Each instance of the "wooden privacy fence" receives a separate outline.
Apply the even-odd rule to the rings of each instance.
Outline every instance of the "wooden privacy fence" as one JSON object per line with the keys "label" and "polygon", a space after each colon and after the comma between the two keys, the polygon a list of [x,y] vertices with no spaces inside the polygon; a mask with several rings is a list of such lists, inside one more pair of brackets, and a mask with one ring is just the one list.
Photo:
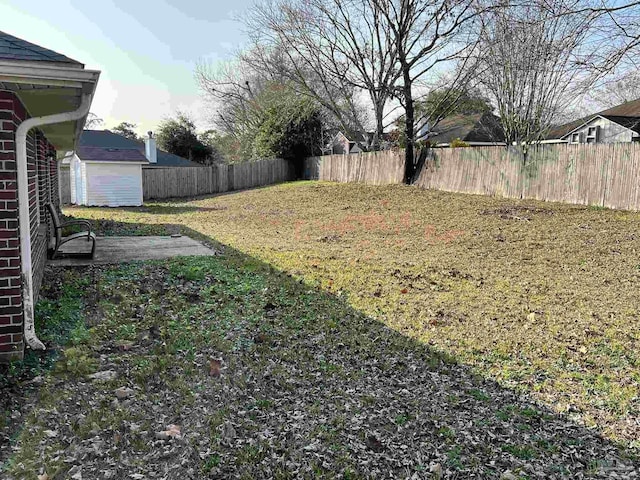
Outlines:
{"label": "wooden privacy fence", "polygon": [[[582,144],[578,145],[556,144],[538,145],[530,148],[526,160],[521,150],[502,146],[432,149],[416,183],[420,187],[449,191],[500,196],[512,198],[525,198],[635,210],[640,210],[640,143],[613,143],[609,144]],[[372,184],[402,183],[404,166],[404,150],[344,155],[334,155],[309,158],[305,163],[305,178],[342,182],[360,182]]]}
{"label": "wooden privacy fence", "polygon": [[386,151],[373,152],[345,155],[333,155],[307,158],[305,162],[305,178],[341,182],[359,182],[376,185],[402,183],[404,172],[404,151],[390,150]]}
{"label": "wooden privacy fence", "polygon": [[266,159],[253,162],[237,164],[196,167],[143,168],[143,196],[144,200],[178,197],[189,197],[250,188],[293,180],[293,169],[287,161],[280,159]]}
{"label": "wooden privacy fence", "polygon": [[434,149],[431,154],[416,183],[420,187],[449,191],[501,196],[512,198],[524,198],[634,210],[640,210],[640,143],[613,143],[609,144],[553,145],[540,145],[530,148],[526,161],[521,150],[513,148],[493,147]]}

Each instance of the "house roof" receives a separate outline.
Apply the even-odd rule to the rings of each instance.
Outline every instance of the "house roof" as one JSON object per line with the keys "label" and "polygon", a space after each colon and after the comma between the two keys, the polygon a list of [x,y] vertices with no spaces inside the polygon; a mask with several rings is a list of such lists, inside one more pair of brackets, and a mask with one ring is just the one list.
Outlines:
{"label": "house roof", "polygon": [[601,115],[605,118],[637,133],[640,133],[640,116],[623,116],[605,115]]}
{"label": "house roof", "polygon": [[76,65],[83,68],[83,64],[61,54],[56,52],[39,46],[13,36],[0,30],[0,59],[7,60],[13,60],[62,63]]}
{"label": "house roof", "polygon": [[[105,149],[133,149],[139,151],[144,156],[145,147],[144,142],[133,140],[108,130],[84,130],[80,138],[79,143],[80,147],[95,147]],[[185,167],[200,166],[202,165],[182,157],[157,149],[157,163],[148,165],[151,167]]]}
{"label": "house roof", "polygon": [[[22,40],[0,30],[0,90],[10,91],[18,97],[31,117],[40,117],[67,112],[76,111],[84,104],[90,103],[94,95],[100,72],[85,69],[84,65],[65,56]],[[39,128],[61,156],[67,151],[74,150],[86,119],[86,115],[81,118],[65,122],[41,125]]]}
{"label": "house roof", "polygon": [[121,162],[144,163],[148,163],[148,161],[144,154],[137,149],[108,148],[98,147],[90,147],[81,145],[78,149],[78,157],[82,160],[86,161],[109,162]]}
{"label": "house roof", "polygon": [[[621,125],[631,129],[640,133],[640,131],[634,129],[629,126],[634,124],[640,117],[640,98],[636,100],[624,103],[592,114],[562,125],[552,127],[552,128],[545,138],[550,139],[561,139],[574,130],[588,122],[596,116],[601,116]],[[633,120],[625,120],[630,118]]]}
{"label": "house roof", "polygon": [[437,143],[450,143],[457,139],[466,142],[482,142],[484,143],[505,142],[504,132],[500,124],[499,118],[488,112],[487,113],[469,114],[457,114],[446,117],[439,122],[431,131],[428,138]]}

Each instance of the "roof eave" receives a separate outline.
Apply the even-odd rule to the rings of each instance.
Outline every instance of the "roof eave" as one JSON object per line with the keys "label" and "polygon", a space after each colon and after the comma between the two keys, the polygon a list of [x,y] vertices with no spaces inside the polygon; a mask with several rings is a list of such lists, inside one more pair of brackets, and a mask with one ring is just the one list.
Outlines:
{"label": "roof eave", "polygon": [[60,82],[59,86],[68,86],[69,82],[78,82],[83,83],[92,81],[97,82],[100,72],[95,70],[87,70],[80,64],[49,62],[40,62],[0,60],[0,80],[15,82],[19,79],[27,77],[31,80],[30,83],[56,86]]}
{"label": "roof eave", "polygon": [[104,160],[88,159],[86,160],[79,157],[80,160],[85,163],[113,164],[141,165],[148,165],[151,163],[147,161],[137,160]]}
{"label": "roof eave", "polygon": [[[61,63],[50,63],[0,60],[0,82],[19,85],[36,85],[50,88],[46,89],[31,90],[27,88],[14,91],[25,105],[30,115],[35,117],[73,110],[79,106],[83,95],[94,96],[100,72],[95,70],[85,70],[81,64]],[[52,125],[43,129],[47,137],[59,151],[75,150],[79,138],[86,120],[86,116],[76,121],[70,137],[70,127],[61,131],[61,125]],[[61,91],[65,93],[68,98],[51,108],[43,112],[39,110],[39,106],[47,96],[61,95]]]}

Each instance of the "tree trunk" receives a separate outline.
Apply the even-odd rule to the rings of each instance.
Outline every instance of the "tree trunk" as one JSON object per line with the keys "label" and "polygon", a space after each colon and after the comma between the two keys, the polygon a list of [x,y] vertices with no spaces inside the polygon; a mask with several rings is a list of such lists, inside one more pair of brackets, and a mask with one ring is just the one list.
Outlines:
{"label": "tree trunk", "polygon": [[403,91],[405,106],[405,134],[406,138],[405,159],[405,163],[404,184],[411,184],[415,173],[414,154],[414,104],[412,96],[412,83],[409,68],[403,66],[403,78],[404,84]]}
{"label": "tree trunk", "polygon": [[381,109],[377,108],[375,113],[376,117],[376,129],[374,134],[374,138],[372,140],[372,150],[377,151],[381,149],[382,137],[384,128],[383,121],[383,113]]}
{"label": "tree trunk", "polygon": [[415,164],[416,165],[413,176],[411,180],[411,184],[415,183],[418,179],[422,170],[424,167],[431,153],[429,146],[425,146],[417,152],[417,156]]}
{"label": "tree trunk", "polygon": [[367,147],[371,151],[377,151],[381,149],[384,127],[384,107],[386,100],[383,101],[377,93],[373,92],[369,96],[374,107],[375,123],[375,130],[371,139],[370,137]]}

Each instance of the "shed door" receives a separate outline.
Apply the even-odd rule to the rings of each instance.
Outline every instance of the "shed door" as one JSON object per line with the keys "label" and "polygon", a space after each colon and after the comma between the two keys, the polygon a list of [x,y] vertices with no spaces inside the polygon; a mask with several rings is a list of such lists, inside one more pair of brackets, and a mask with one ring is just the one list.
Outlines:
{"label": "shed door", "polygon": [[142,173],[141,164],[120,164],[104,162],[105,163],[87,163],[86,167],[87,185],[87,204],[95,206],[109,206],[113,207],[124,206],[137,206],[142,205]]}

